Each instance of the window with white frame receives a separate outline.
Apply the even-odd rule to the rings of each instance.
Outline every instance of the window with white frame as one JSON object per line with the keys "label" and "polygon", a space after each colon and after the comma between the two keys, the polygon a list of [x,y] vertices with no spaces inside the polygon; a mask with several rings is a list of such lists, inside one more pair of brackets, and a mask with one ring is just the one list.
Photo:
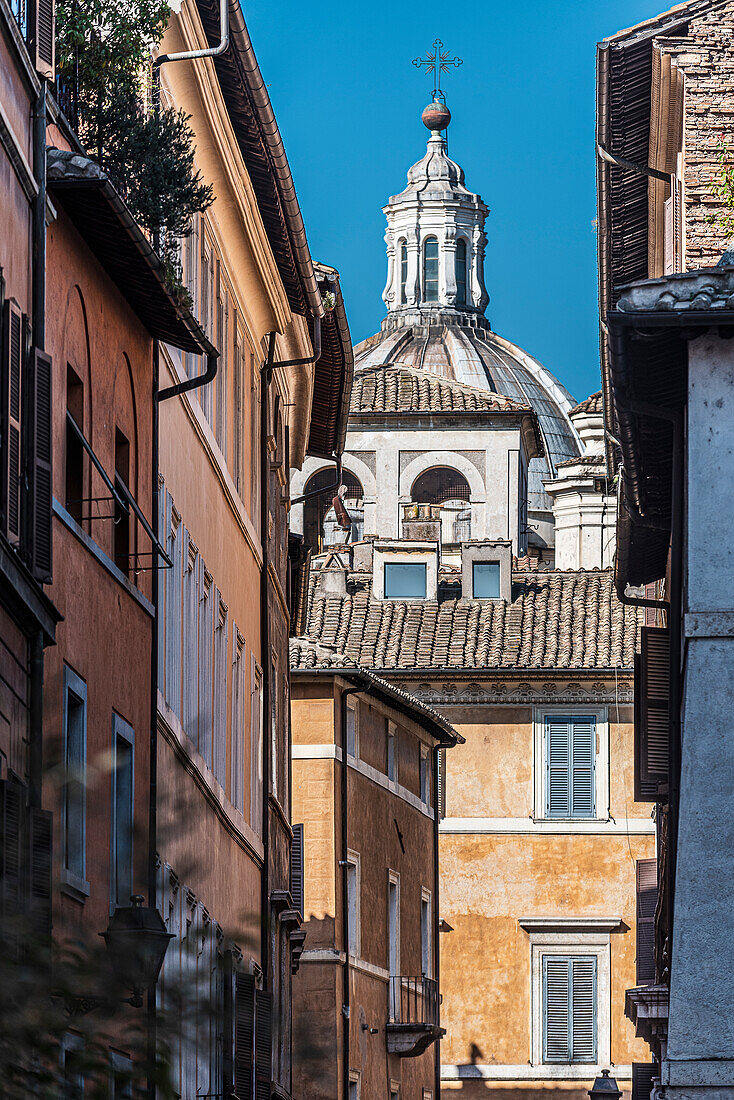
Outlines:
{"label": "window with white frame", "polygon": [[208,767],[212,769],[213,676],[213,644],[215,593],[212,577],[199,557],[199,685],[198,748]]}
{"label": "window with white frame", "polygon": [[389,992],[390,998],[390,1018],[394,1020],[399,1019],[400,1002],[402,990],[399,979],[400,971],[400,874],[392,870],[388,870],[388,909],[387,913],[388,931],[388,967],[390,978]]}
{"label": "window with white frame", "polygon": [[543,1061],[547,1063],[597,1063],[596,1021],[597,1017],[597,958],[592,955],[568,955],[542,954],[543,1029]]}
{"label": "window with white frame", "polygon": [[183,618],[182,627],[182,705],[181,720],[183,728],[194,746],[198,746],[198,732],[199,710],[198,701],[199,618],[200,586],[200,561],[198,550],[187,529],[183,528],[183,549],[184,563],[182,593]]}
{"label": "window with white frame", "polygon": [[180,514],[175,507],[170,493],[166,492],[165,512],[166,550],[174,566],[166,572],[165,585],[166,620],[165,625],[165,697],[168,704],[178,717],[181,712],[181,632],[182,610],[182,580],[183,568],[182,555],[183,531]]}
{"label": "window with white frame", "polygon": [[251,764],[250,825],[258,836],[262,836],[263,798],[263,683],[262,672],[253,655],[251,662],[250,691],[250,742]]}
{"label": "window with white frame", "polygon": [[347,911],[349,954],[358,958],[361,950],[361,876],[360,857],[358,853],[350,850],[347,854]]}
{"label": "window with white frame", "polygon": [[346,727],[347,755],[353,757],[357,757],[359,748],[358,714],[356,701],[348,701],[346,711]]}
{"label": "window with white frame", "polygon": [[128,906],[133,892],[134,787],[134,729],[122,717],[114,712],[112,734],[113,740],[111,850],[111,911],[117,906]]}
{"label": "window with white frame", "polygon": [[431,799],[430,792],[430,764],[429,751],[427,746],[420,744],[420,799],[425,805],[430,806]]}
{"label": "window with white frame", "polygon": [[216,618],[216,628],[214,634],[213,669],[213,772],[224,789],[226,784],[227,732],[227,691],[228,673],[227,664],[228,642],[228,608],[215,588],[214,607]]}
{"label": "window with white frame", "polygon": [[537,819],[562,820],[607,819],[609,811],[609,739],[606,707],[596,711],[559,709],[551,711],[547,709],[535,711],[535,782],[534,815]]}
{"label": "window with white frame", "polygon": [[620,917],[536,917],[521,918],[519,923],[530,936],[532,987],[532,1032],[531,1063],[539,1067],[540,1075],[551,1079],[563,1074],[565,1065],[595,1066],[592,1075],[611,1061],[611,933],[619,928]]}
{"label": "window with white frame", "polygon": [[63,799],[63,854],[65,879],[88,894],[88,888],[85,883],[86,857],[87,709],[87,685],[69,666],[64,666],[63,687],[63,704],[64,767],[65,771]]}
{"label": "window with white frame", "polygon": [[423,887],[421,897],[421,946],[422,974],[426,977],[432,977],[432,931],[431,908],[431,893]]}
{"label": "window with white frame", "polygon": [[396,726],[393,722],[387,721],[387,776],[390,781],[396,782],[398,778],[398,766],[397,751],[398,743]]}

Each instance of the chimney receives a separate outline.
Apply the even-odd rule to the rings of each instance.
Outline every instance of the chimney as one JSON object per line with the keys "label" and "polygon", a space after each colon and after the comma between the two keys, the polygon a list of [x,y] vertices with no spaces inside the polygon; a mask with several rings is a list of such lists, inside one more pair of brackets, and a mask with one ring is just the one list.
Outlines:
{"label": "chimney", "polygon": [[342,555],[336,552],[330,552],[316,574],[316,595],[328,597],[334,596],[338,597],[347,596],[347,576],[349,572],[349,555]]}
{"label": "chimney", "polygon": [[439,505],[411,503],[404,506],[402,526],[402,537],[404,541],[419,542],[440,542],[441,536],[441,511]]}

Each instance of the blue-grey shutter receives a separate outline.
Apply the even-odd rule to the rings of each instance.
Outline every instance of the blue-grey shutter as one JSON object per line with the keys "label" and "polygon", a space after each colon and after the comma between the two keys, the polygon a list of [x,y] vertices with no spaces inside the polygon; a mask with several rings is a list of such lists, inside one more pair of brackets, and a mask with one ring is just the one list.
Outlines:
{"label": "blue-grey shutter", "polygon": [[568,719],[547,717],[546,722],[546,817],[568,817],[570,812],[570,732]]}
{"label": "blue-grey shutter", "polygon": [[571,761],[572,767],[571,790],[571,817],[592,817],[594,813],[594,766],[595,744],[595,723],[593,718],[575,718],[571,724]]}
{"label": "blue-grey shutter", "polygon": [[596,1059],[596,956],[543,956],[543,1061],[558,1063],[585,1062],[595,1063]]}
{"label": "blue-grey shutter", "polygon": [[567,1062],[569,1058],[569,1008],[570,1000],[569,961],[568,957],[543,956],[543,1062]]}
{"label": "blue-grey shutter", "polygon": [[596,1062],[596,956],[579,956],[571,960],[570,974],[572,987],[571,1006],[571,1062]]}

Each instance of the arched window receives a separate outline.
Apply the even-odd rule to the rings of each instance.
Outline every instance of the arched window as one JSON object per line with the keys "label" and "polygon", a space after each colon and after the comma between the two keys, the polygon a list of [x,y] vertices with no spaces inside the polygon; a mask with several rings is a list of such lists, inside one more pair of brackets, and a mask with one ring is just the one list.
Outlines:
{"label": "arched window", "polygon": [[457,242],[456,246],[455,261],[455,278],[457,291],[456,298],[457,305],[466,305],[467,301],[467,251],[465,239],[461,238]]}
{"label": "arched window", "polygon": [[433,302],[438,301],[438,240],[434,237],[428,237],[424,244],[423,285],[423,299],[427,302]]}
{"label": "arched window", "polygon": [[443,545],[454,545],[469,541],[471,534],[470,486],[462,474],[452,468],[438,467],[425,472],[417,478],[412,487],[411,496],[413,503],[441,505],[441,541]]}
{"label": "arched window", "polygon": [[403,241],[400,248],[400,300],[401,304],[406,304],[406,288],[408,268],[408,258],[407,243]]}
{"label": "arched window", "polygon": [[412,486],[411,497],[413,502],[427,504],[442,504],[452,501],[468,502],[470,498],[470,487],[464,476],[452,468],[438,467],[425,472],[418,477]]}
{"label": "arched window", "polygon": [[[325,492],[304,502],[304,546],[315,551],[320,551],[325,517],[332,505],[332,500],[337,491],[333,488],[334,478],[334,468],[330,467],[314,473],[308,480],[304,488],[304,493],[309,493],[325,487]],[[345,506],[351,511],[352,507],[361,504],[363,496],[363,488],[358,478],[345,469],[342,469],[342,483],[347,489],[344,499]]]}

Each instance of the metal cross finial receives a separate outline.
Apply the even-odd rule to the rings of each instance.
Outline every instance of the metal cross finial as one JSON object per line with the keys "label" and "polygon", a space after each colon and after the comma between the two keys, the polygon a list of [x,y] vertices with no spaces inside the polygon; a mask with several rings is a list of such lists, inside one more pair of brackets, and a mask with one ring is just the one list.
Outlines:
{"label": "metal cross finial", "polygon": [[464,61],[458,57],[448,58],[448,51],[442,49],[443,45],[442,41],[438,38],[433,42],[433,52],[427,54],[425,58],[414,58],[412,64],[418,68],[426,67],[426,70],[433,70],[434,84],[433,97],[443,100],[444,94],[440,85],[440,79],[441,73],[448,73],[452,66],[458,68]]}

